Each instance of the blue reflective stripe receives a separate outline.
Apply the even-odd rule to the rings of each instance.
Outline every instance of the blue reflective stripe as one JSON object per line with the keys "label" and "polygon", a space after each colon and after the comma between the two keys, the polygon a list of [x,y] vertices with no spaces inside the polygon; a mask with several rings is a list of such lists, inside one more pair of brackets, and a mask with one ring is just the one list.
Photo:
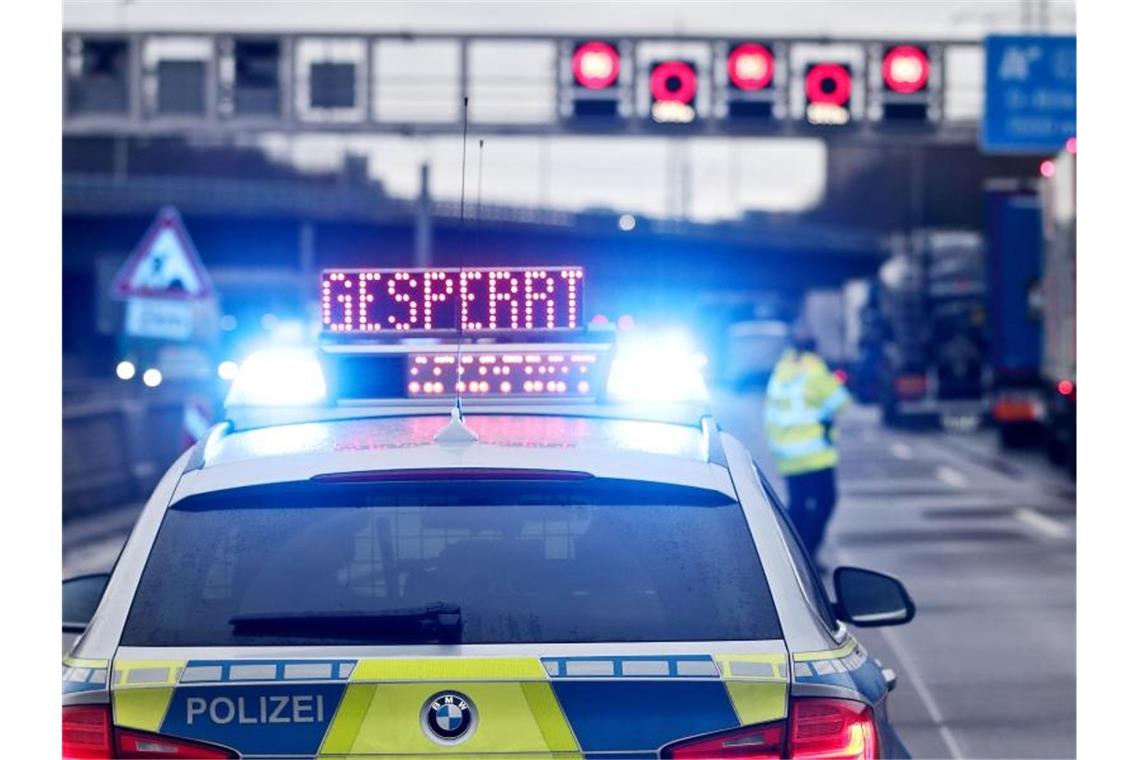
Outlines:
{"label": "blue reflective stripe", "polygon": [[233,684],[198,686],[181,685],[175,688],[159,732],[168,735],[222,744],[234,749],[243,755],[267,755],[316,756],[347,687],[346,682],[300,683],[276,682],[246,685]]}
{"label": "blue reflective stripe", "polygon": [[830,443],[822,437],[800,442],[783,445],[771,444],[772,451],[778,458],[792,458],[817,453],[831,448]]}
{"label": "blue reflective stripe", "polygon": [[840,386],[824,401],[819,410],[822,417],[829,417],[841,408],[849,400],[850,395],[844,386]]}
{"label": "blue reflective stripe", "polygon": [[862,694],[873,704],[887,693],[887,685],[880,669],[864,651],[859,657],[854,653],[846,658],[795,663],[795,683],[824,684],[842,687]]}
{"label": "blue reflective stripe", "polygon": [[618,679],[610,681],[558,679],[552,682],[552,687],[583,752],[654,752],[662,746],[678,739],[737,727],[740,723],[723,681],[674,680],[651,681]]}

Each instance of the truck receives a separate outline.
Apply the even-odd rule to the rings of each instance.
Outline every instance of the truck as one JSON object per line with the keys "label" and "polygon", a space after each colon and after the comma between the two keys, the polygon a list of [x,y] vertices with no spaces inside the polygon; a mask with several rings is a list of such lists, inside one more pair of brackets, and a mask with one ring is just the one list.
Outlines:
{"label": "truck", "polygon": [[875,289],[871,278],[861,277],[848,280],[843,287],[844,333],[844,362],[842,366],[848,388],[854,397],[862,403],[872,404],[878,400],[880,355],[874,321],[875,307]]}
{"label": "truck", "polygon": [[1040,431],[1044,410],[1041,382],[1042,339],[1041,319],[1042,221],[1040,195],[1036,186],[1014,180],[992,180],[985,185],[985,227],[987,290],[987,323],[986,338],[989,373],[987,392],[990,416],[998,430],[1001,443],[1006,447],[1035,441]]}
{"label": "truck", "polygon": [[879,399],[884,424],[895,425],[909,419],[979,418],[984,409],[985,357],[984,331],[985,315],[985,288],[984,254],[981,236],[975,231],[946,229],[916,230],[881,267],[871,302],[875,304],[872,332],[878,335],[880,376]]}
{"label": "truck", "polygon": [[837,288],[810,289],[804,293],[801,315],[802,324],[816,341],[816,353],[820,356],[834,369],[842,369],[846,366],[845,339],[845,304],[843,291]]}
{"label": "truck", "polygon": [[1065,465],[1072,475],[1076,474],[1077,423],[1076,300],[1076,157],[1075,140],[1071,140],[1051,162],[1051,176],[1046,174],[1041,183],[1044,248],[1041,301],[1043,330],[1042,391],[1044,398],[1044,429],[1046,449],[1053,462]]}

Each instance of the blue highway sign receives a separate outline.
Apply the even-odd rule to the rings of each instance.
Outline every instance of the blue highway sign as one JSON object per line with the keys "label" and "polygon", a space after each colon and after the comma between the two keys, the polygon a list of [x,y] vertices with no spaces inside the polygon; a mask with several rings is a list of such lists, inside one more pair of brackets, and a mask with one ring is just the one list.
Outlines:
{"label": "blue highway sign", "polygon": [[980,138],[982,151],[1012,153],[1052,153],[1061,149],[1068,138],[1076,135],[1076,40],[1074,36],[988,36],[985,42],[985,102]]}

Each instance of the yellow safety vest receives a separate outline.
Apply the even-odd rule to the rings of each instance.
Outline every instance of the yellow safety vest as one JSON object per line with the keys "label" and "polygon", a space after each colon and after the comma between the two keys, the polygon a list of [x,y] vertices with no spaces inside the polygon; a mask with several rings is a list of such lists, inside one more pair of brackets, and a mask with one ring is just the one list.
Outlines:
{"label": "yellow safety vest", "polygon": [[845,387],[836,380],[820,357],[810,352],[797,356],[790,350],[783,355],[773,371],[767,388],[766,431],[769,445],[782,475],[794,475],[836,467],[838,456],[834,443],[835,432],[826,430],[824,423],[833,421],[836,413],[848,403],[850,397]]}

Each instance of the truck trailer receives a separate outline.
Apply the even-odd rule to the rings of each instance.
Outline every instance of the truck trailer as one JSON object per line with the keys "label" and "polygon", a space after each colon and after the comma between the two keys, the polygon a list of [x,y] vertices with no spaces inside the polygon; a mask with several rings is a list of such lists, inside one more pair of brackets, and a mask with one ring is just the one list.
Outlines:
{"label": "truck trailer", "polygon": [[1037,438],[1044,413],[1044,401],[1041,391],[1042,333],[1041,324],[1042,219],[1040,194],[1034,185],[1012,180],[993,180],[985,186],[985,217],[987,292],[987,322],[986,339],[989,370],[988,390],[990,415],[999,431],[1002,444],[1007,446],[1032,442]]}
{"label": "truck trailer", "polygon": [[1054,462],[1065,465],[1075,477],[1077,436],[1076,287],[1076,155],[1074,140],[1052,160],[1052,176],[1045,176],[1041,182],[1044,242],[1043,275],[1042,280],[1043,350],[1042,373],[1044,403],[1044,428],[1047,451]]}
{"label": "truck trailer", "polygon": [[913,232],[907,245],[881,266],[873,302],[877,311],[875,332],[880,336],[881,346],[879,395],[883,421],[894,425],[908,418],[980,417],[984,410],[985,358],[985,284],[984,257],[981,236],[973,231],[935,229]]}

